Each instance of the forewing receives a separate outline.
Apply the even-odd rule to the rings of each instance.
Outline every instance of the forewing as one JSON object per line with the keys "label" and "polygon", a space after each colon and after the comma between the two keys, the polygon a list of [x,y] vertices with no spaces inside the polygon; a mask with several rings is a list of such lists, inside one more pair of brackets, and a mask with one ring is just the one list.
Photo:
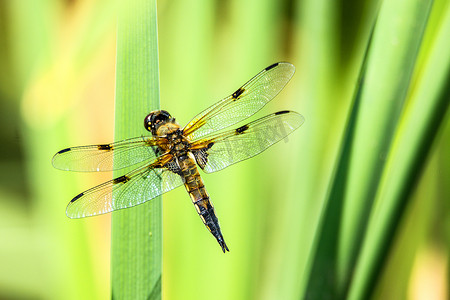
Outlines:
{"label": "forewing", "polygon": [[141,204],[154,198],[183,184],[181,177],[165,168],[156,168],[155,164],[142,167],[127,174],[106,182],[82,193],[73,198],[68,205],[66,211],[66,215],[70,218],[80,218],[102,214],[125,208],[132,207]]}
{"label": "forewing", "polygon": [[208,136],[203,139],[192,143],[192,152],[201,152],[196,157],[201,157],[199,164],[206,173],[212,173],[223,169],[231,165],[259,154],[272,145],[283,139],[287,142],[287,136],[303,124],[304,120],[303,116],[295,112],[289,111],[282,111],[269,115],[235,129],[219,134]]}
{"label": "forewing", "polygon": [[187,124],[183,130],[183,134],[191,140],[198,139],[219,130],[237,123],[249,117],[254,114],[275,97],[284,87],[294,74],[295,68],[292,64],[284,62],[280,62],[267,67],[255,76],[231,95],[218,102],[195,117]]}
{"label": "forewing", "polygon": [[[130,166],[146,161],[150,163],[157,157],[157,142],[154,138],[150,137],[137,137],[109,144],[94,145],[73,147],[64,149],[56,153],[52,160],[53,166],[58,169],[70,171],[82,171],[86,172],[101,171],[109,171],[121,169]],[[113,165],[113,156],[117,163]],[[164,142],[162,140],[158,142]]]}

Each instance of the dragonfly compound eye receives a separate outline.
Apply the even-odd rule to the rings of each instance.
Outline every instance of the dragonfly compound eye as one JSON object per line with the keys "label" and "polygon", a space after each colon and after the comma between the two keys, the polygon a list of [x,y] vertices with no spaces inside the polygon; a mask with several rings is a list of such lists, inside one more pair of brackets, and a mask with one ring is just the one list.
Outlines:
{"label": "dragonfly compound eye", "polygon": [[157,130],[159,126],[163,125],[171,119],[171,116],[167,111],[163,110],[159,110],[157,111],[153,111],[149,114],[146,117],[144,121],[144,127],[153,134],[156,134],[156,130]]}

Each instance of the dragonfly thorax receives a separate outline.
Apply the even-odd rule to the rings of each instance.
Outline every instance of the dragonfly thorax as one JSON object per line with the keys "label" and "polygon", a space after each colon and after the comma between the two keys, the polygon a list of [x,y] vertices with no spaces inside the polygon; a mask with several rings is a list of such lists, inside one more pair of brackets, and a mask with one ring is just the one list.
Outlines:
{"label": "dragonfly thorax", "polygon": [[188,139],[183,135],[181,130],[179,129],[167,135],[166,138],[168,142],[171,146],[171,152],[176,156],[182,155],[189,151],[189,146],[190,144]]}

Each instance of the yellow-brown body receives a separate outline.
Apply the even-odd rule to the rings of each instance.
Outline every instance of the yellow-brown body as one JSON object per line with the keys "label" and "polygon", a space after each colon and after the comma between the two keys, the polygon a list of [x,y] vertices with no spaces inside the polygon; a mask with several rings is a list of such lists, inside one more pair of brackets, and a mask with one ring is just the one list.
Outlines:
{"label": "yellow-brown body", "polygon": [[224,252],[229,250],[224,240],[215,211],[198,170],[195,157],[190,150],[190,144],[188,139],[184,136],[175,120],[164,123],[154,130],[154,136],[158,138],[166,140],[164,143],[160,143],[160,147],[159,151],[163,153],[170,153],[173,158],[165,167],[182,177],[186,189],[189,194],[198,214],[207,228],[216,239]]}
{"label": "yellow-brown body", "polygon": [[209,198],[209,196],[206,190],[194,159],[190,152],[189,155],[179,160],[182,175],[185,187],[190,196],[193,203],[200,217],[205,225],[217,240],[225,253],[225,250],[229,251],[222,235],[217,217],[213,206]]}

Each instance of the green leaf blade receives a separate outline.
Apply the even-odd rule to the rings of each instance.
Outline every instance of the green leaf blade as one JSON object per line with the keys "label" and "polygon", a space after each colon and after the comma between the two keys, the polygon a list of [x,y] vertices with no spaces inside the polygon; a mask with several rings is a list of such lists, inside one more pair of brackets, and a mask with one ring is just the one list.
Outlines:
{"label": "green leaf blade", "polygon": [[[159,76],[156,7],[156,1],[147,1],[136,0],[132,1],[123,1],[119,7],[117,43],[115,136],[115,140],[121,140],[126,138],[150,134],[144,130],[143,122],[144,118],[151,110],[159,109]],[[136,207],[112,213],[112,264],[111,269],[112,299],[161,299],[162,239],[162,211],[161,196]],[[124,172],[116,172],[114,176],[120,176]]]}
{"label": "green leaf blade", "polygon": [[392,142],[410,86],[418,54],[431,7],[432,1],[398,1],[384,2],[380,10],[369,55],[366,75],[361,97],[361,105],[356,126],[355,138],[352,147],[352,159],[349,171],[349,181],[351,185],[345,198],[346,203],[344,212],[342,234],[339,278],[343,279],[343,284],[348,281],[363,240],[374,201]]}

